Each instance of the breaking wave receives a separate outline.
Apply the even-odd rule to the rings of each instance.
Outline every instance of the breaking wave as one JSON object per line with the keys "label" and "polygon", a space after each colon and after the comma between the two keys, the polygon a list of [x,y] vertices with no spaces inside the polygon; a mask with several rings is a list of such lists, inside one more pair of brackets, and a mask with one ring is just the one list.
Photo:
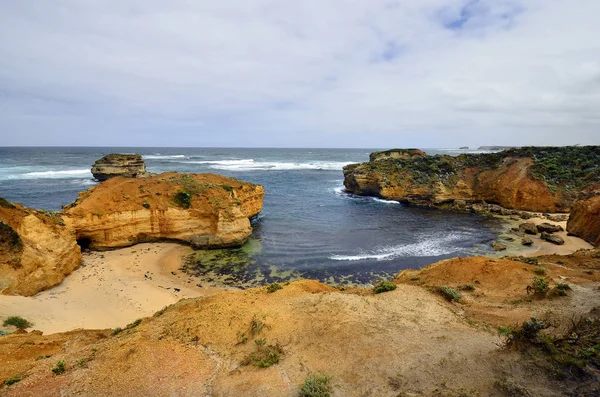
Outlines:
{"label": "breaking wave", "polygon": [[398,257],[431,257],[451,254],[463,249],[452,243],[468,240],[468,235],[463,233],[453,233],[453,234],[442,236],[438,235],[427,237],[422,237],[422,241],[416,243],[390,247],[383,247],[370,252],[363,252],[353,255],[332,255],[328,257],[332,260],[345,261],[376,260],[378,261],[387,260],[391,260]]}
{"label": "breaking wave", "polygon": [[143,159],[147,160],[151,160],[170,159],[183,159],[187,157],[184,155],[162,155],[158,154],[156,155],[142,155]]}
{"label": "breaking wave", "polygon": [[279,171],[308,170],[341,170],[346,165],[352,162],[326,162],[322,161],[308,162],[274,162],[256,161],[253,159],[241,159],[239,160],[222,160],[190,161],[185,163],[192,164],[205,164],[214,169],[233,171],[266,171],[270,170]]}

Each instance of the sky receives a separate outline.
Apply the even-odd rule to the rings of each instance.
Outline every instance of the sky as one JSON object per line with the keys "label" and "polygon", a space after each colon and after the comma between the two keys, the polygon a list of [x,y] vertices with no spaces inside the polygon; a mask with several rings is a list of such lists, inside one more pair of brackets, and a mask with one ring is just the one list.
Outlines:
{"label": "sky", "polygon": [[537,145],[600,144],[600,1],[594,0],[219,0],[0,0],[0,145],[71,146],[370,147],[447,147],[491,145]]}

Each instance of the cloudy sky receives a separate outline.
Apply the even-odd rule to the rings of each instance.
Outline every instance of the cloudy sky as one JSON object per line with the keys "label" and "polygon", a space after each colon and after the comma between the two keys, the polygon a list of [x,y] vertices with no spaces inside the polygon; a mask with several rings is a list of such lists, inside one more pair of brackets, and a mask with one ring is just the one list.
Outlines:
{"label": "cloudy sky", "polygon": [[524,145],[600,144],[600,0],[263,0],[0,0],[0,145],[232,146],[289,147],[444,147],[491,145]]}

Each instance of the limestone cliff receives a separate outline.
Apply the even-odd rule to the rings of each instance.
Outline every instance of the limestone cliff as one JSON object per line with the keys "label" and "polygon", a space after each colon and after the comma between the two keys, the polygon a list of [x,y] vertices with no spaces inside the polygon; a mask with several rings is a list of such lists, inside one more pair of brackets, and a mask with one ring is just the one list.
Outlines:
{"label": "limestone cliff", "polygon": [[4,294],[30,296],[58,284],[81,263],[81,254],[80,249],[76,242],[74,233],[65,225],[59,215],[37,211],[0,199],[0,291]]}
{"label": "limestone cliff", "polygon": [[128,177],[133,178],[146,176],[147,174],[144,162],[141,155],[137,154],[109,154],[96,161],[92,167],[91,171],[93,175],[97,180],[102,181],[118,176]]}
{"label": "limestone cliff", "polygon": [[584,239],[597,247],[600,247],[600,196],[595,196],[588,199],[578,201],[573,206],[567,225],[567,232]]}
{"label": "limestone cliff", "polygon": [[437,206],[458,201],[470,203],[484,201],[514,209],[547,212],[568,212],[573,202],[600,187],[600,171],[597,166],[600,161],[600,146],[583,147],[533,147],[514,149],[492,154],[462,154],[455,157],[446,155],[428,156],[415,156],[408,158],[387,159],[373,158],[368,163],[348,165],[344,168],[345,188],[353,194],[376,196],[392,200],[430,206]]}
{"label": "limestone cliff", "polygon": [[80,194],[77,201],[64,209],[65,222],[76,231],[77,238],[81,245],[97,249],[128,246],[140,242],[171,240],[188,243],[198,248],[214,248],[240,246],[245,242],[252,232],[249,218],[261,212],[264,193],[262,186],[241,182],[235,179],[211,174],[181,174],[172,172],[136,179],[119,177],[113,178]]}
{"label": "limestone cliff", "polygon": [[426,153],[418,149],[393,149],[385,151],[375,152],[370,154],[370,161],[375,161],[389,159],[407,159],[415,157],[423,157],[428,155]]}

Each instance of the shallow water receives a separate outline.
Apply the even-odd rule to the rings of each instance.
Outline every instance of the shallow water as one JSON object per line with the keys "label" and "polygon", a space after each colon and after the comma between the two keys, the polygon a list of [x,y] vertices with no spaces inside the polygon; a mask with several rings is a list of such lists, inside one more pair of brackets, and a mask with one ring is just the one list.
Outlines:
{"label": "shallow water", "polygon": [[[252,283],[303,277],[308,277],[335,283],[370,283],[382,277],[390,277],[402,269],[418,268],[445,258],[471,255],[489,251],[489,244],[497,235],[501,228],[498,221],[477,215],[409,207],[393,202],[372,198],[358,197],[344,193],[342,168],[345,164],[367,161],[371,149],[268,149],[162,148],[0,148],[0,196],[36,208],[55,210],[75,200],[79,192],[95,184],[90,173],[91,164],[103,155],[114,152],[143,154],[149,171],[213,172],[264,185],[266,193],[263,212],[254,221],[254,234],[245,249],[218,253],[198,253],[196,260],[203,264],[195,272],[207,278],[216,278],[231,283]],[[431,154],[458,152],[439,150],[426,150]]]}

